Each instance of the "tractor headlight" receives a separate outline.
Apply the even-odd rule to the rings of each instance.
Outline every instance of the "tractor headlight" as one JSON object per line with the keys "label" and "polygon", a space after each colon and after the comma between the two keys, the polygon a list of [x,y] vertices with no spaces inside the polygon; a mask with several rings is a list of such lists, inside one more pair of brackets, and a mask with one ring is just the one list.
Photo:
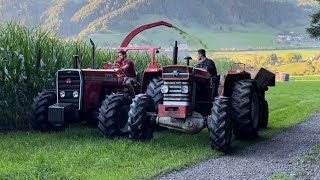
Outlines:
{"label": "tractor headlight", "polygon": [[65,95],[65,91],[60,91],[60,97],[63,98],[64,98],[66,94]]}
{"label": "tractor headlight", "polygon": [[79,93],[76,91],[73,92],[73,97],[76,98],[80,97],[79,96]]}
{"label": "tractor headlight", "polygon": [[168,93],[169,91],[169,87],[167,85],[163,85],[161,88],[161,92],[164,93]]}
{"label": "tractor headlight", "polygon": [[189,86],[185,85],[181,86],[181,93],[189,93]]}

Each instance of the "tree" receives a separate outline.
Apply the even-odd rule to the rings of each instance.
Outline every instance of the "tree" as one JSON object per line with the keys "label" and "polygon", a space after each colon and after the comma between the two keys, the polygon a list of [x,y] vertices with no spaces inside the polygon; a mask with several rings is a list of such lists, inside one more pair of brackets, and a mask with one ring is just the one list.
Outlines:
{"label": "tree", "polygon": [[[307,32],[310,36],[312,38],[318,39],[320,36],[320,11],[316,12],[316,13],[311,15],[312,21],[311,19],[311,24],[309,28],[306,28]],[[320,3],[320,0],[316,0],[316,1]]]}

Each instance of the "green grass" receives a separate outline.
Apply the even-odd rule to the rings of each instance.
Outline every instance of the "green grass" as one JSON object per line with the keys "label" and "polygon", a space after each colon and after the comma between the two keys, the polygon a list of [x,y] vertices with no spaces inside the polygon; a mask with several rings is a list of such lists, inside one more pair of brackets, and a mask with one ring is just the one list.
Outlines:
{"label": "green grass", "polygon": [[[154,139],[150,142],[135,142],[125,139],[108,139],[102,138],[96,129],[89,129],[77,127],[68,129],[64,132],[48,134],[44,134],[32,132],[12,132],[0,135],[0,179],[39,179],[43,178],[54,179],[133,179],[150,178],[163,173],[180,169],[190,164],[214,157],[222,155],[216,151],[212,150],[209,144],[209,137],[207,129],[203,131],[199,134],[195,135],[191,135],[175,132],[165,132],[155,133]],[[277,83],[276,87],[270,88],[266,95],[270,106],[270,121],[269,128],[260,131],[260,137],[256,140],[233,140],[232,145],[233,150],[238,150],[250,144],[267,139],[278,133],[297,124],[302,122],[320,109],[320,92],[319,85],[320,81],[298,81],[294,82]]]}
{"label": "green grass", "polygon": [[[319,166],[320,164],[320,144],[315,144],[317,145],[314,145],[308,150],[306,155],[303,157],[302,161],[304,165],[310,166],[308,165]],[[294,174],[294,178],[292,179],[311,179],[315,174],[315,172],[309,168],[306,167],[306,166],[302,166],[300,169],[294,172],[291,172],[291,174]],[[277,173],[268,179],[272,180],[279,180],[277,179],[285,180],[290,179],[290,176],[288,174],[281,172],[280,172]]]}
{"label": "green grass", "polygon": [[290,80],[295,81],[320,81],[320,75],[306,75],[304,76],[292,76],[291,75]]}
{"label": "green grass", "polygon": [[280,172],[278,173],[277,173],[267,179],[271,180],[290,180],[290,177],[284,173]]}
{"label": "green grass", "polygon": [[28,133],[19,132],[0,135],[1,141],[0,146],[1,150],[0,171],[0,179],[7,178],[17,179],[24,178],[34,178],[39,179],[45,177],[49,179],[63,178],[67,179],[71,178],[80,179],[139,179],[144,177],[149,178],[156,174],[176,168],[217,155],[219,153],[212,151],[208,144],[208,138],[206,132],[195,136],[177,133],[161,133],[156,134],[152,142],[134,142],[124,139],[120,139],[108,140],[101,137],[96,130],[82,129],[75,128],[69,129],[63,133],[48,134]]}
{"label": "green grass", "polygon": [[269,112],[270,121],[269,128],[261,132],[262,137],[269,137],[275,133],[282,131],[284,129],[289,128],[301,122],[305,119],[309,117],[313,114],[320,111],[320,88],[319,90],[320,81],[299,81],[295,82],[277,82],[276,87],[270,89],[267,93],[267,100],[269,104],[270,114]]}
{"label": "green grass", "polygon": [[313,145],[315,146],[311,147],[307,155],[304,160],[304,163],[313,164],[320,164],[320,144],[316,144],[318,145]]}

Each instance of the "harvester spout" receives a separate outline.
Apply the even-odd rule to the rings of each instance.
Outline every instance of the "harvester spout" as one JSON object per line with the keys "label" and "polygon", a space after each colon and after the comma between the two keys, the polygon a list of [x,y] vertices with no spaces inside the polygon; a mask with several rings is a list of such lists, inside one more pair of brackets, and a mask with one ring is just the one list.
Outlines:
{"label": "harvester spout", "polygon": [[120,47],[127,47],[130,42],[136,35],[145,30],[148,29],[159,26],[162,26],[173,27],[173,25],[169,23],[162,21],[158,21],[160,22],[157,22],[141,26],[132,31],[123,41]]}

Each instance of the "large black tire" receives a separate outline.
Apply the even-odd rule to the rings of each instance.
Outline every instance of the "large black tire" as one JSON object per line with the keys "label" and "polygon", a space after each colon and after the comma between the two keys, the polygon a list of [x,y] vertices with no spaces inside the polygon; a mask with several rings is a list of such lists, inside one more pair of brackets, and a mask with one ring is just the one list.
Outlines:
{"label": "large black tire", "polygon": [[262,106],[262,111],[260,123],[260,127],[263,128],[267,128],[269,117],[269,109],[268,102],[265,100],[264,99]]}
{"label": "large black tire", "polygon": [[213,102],[213,106],[211,110],[211,116],[209,116],[208,121],[208,128],[210,133],[211,147],[214,149],[221,151],[226,152],[229,150],[231,142],[232,132],[230,113],[230,99],[229,97],[217,96]]}
{"label": "large black tire", "polygon": [[130,106],[130,110],[128,114],[129,115],[128,124],[129,138],[139,140],[144,140],[151,139],[153,136],[154,129],[151,120],[150,116],[147,115],[147,112],[154,112],[155,110],[153,99],[148,95],[144,94],[138,94],[140,95],[136,95],[132,102]]}
{"label": "large black tire", "polygon": [[[160,78],[162,77],[157,77],[159,78],[154,78],[150,81],[148,87],[147,85],[147,89],[146,94],[152,97],[152,98],[154,102],[155,108],[155,112],[158,113],[158,108],[159,104],[163,104],[163,95],[161,91],[161,88],[164,83],[164,81]],[[156,127],[156,131],[162,131],[167,130],[167,128],[158,126]]]}
{"label": "large black tire", "polygon": [[256,80],[252,79],[248,79],[235,82],[233,90],[232,99],[232,111],[233,131],[236,138],[249,138],[258,136],[260,116],[261,106],[260,94],[258,89]]}
{"label": "large black tire", "polygon": [[147,85],[147,89],[146,94],[152,97],[153,100],[155,105],[155,110],[158,114],[157,109],[158,111],[158,105],[163,103],[163,94],[161,92],[161,88],[164,83],[164,82],[160,77],[158,78],[154,78],[150,81],[148,87]]}
{"label": "large black tire", "polygon": [[32,105],[32,112],[31,125],[34,130],[39,131],[50,131],[55,129],[53,125],[48,121],[48,109],[49,107],[57,102],[57,96],[56,92],[52,91],[45,91],[47,92],[39,93],[38,95],[35,99],[34,97],[34,101]]}
{"label": "large black tire", "polygon": [[114,95],[107,96],[105,100],[103,101],[100,109],[99,110],[100,112],[98,118],[99,120],[98,127],[103,134],[104,135],[109,138],[117,136],[121,137],[129,135],[128,134],[128,114],[130,107],[131,99],[130,101],[129,97],[123,94],[112,94]]}

